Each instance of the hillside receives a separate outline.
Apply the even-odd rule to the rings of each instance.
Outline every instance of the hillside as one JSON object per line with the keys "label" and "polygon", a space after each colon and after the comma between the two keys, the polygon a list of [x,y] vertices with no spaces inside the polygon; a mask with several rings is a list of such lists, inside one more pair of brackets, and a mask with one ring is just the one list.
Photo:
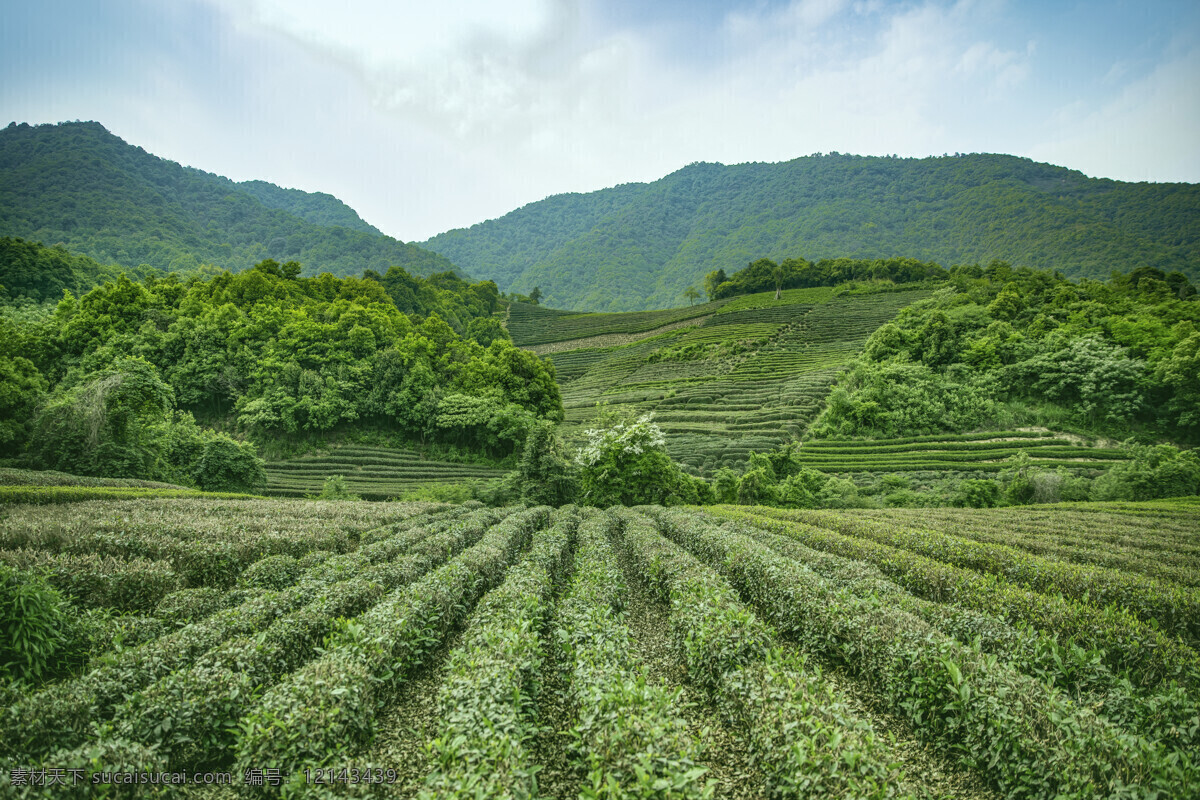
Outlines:
{"label": "hillside", "polygon": [[665,433],[670,455],[697,473],[711,475],[718,468],[743,464],[751,451],[766,451],[799,437],[821,410],[838,370],[859,351],[869,335],[903,307],[930,294],[924,289],[857,295],[836,295],[831,287],[789,290],[776,302],[773,292],[660,312],[570,315],[519,304],[513,306],[508,323],[514,342],[549,358],[554,363],[566,413],[564,435],[577,438],[598,416],[598,403],[607,411],[652,412]]}
{"label": "hillside", "polygon": [[703,275],[720,267],[731,272],[758,258],[885,258],[900,254],[949,266],[998,260],[1025,266],[1059,270],[1069,277],[1105,278],[1114,270],[1150,266],[1200,279],[1200,188],[1193,184],[1145,184],[1090,178],[1076,171],[1006,155],[973,155],[911,159],[830,154],[771,164],[692,164],[653,183],[624,185],[586,194],[557,195],[516,210],[498,219],[441,234],[422,244],[470,273],[495,280],[502,290],[526,293],[539,286],[546,304],[559,308],[616,311],[678,306],[688,286],[702,287]]}
{"label": "hillside", "polygon": [[384,274],[393,264],[420,275],[455,269],[446,258],[386,236],[362,220],[352,209],[331,196],[285,189],[259,181],[241,183],[161,159],[114,136],[96,121],[34,126],[12,124],[0,131],[0,234],[67,248],[102,262],[134,267],[144,264],[165,270],[190,271],[205,263],[236,271],[268,258],[300,261],[306,274],[358,275],[368,268]]}

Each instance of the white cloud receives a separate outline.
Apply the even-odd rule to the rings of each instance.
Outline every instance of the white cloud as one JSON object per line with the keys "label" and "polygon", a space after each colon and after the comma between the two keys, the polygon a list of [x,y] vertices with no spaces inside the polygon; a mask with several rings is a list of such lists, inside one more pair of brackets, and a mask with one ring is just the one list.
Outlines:
{"label": "white cloud", "polygon": [[1200,74],[1200,49],[1191,49],[1160,65],[1149,74],[1126,84],[1121,91],[1097,109],[1082,103],[1071,103],[1060,108],[1055,116],[1055,124],[1047,139],[1033,146],[1029,154],[1032,158],[1070,166],[1086,173],[1131,181],[1175,181],[1200,179],[1200,153],[1195,145],[1200,138],[1200,102],[1196,90]]}
{"label": "white cloud", "polygon": [[[1031,22],[1004,29],[1012,14],[1002,0],[937,0],[900,4],[863,0],[798,0],[785,6],[749,5],[726,15],[706,40],[691,42],[668,22],[601,26],[591,0],[521,0],[501,4],[470,0],[434,4],[357,0],[333,6],[312,0],[203,0],[221,10],[248,70],[247,106],[259,100],[258,120],[232,120],[232,127],[261,137],[263,126],[291,116],[301,123],[271,132],[276,141],[226,144],[225,162],[190,158],[203,168],[333,192],[390,234],[417,239],[494,216],[558,191],[586,191],[632,180],[652,180],[691,161],[779,161],[816,151],[925,155],[961,151],[1014,152],[1110,175],[1107,162],[1162,164],[1168,155],[1200,173],[1183,140],[1196,132],[1197,102],[1185,79],[1198,73],[1194,62],[1180,63],[1141,85],[1115,67],[1105,86],[1111,97],[1099,112],[1092,96],[1069,108],[1045,71],[1054,42]],[[198,141],[218,126],[216,120],[192,134]]]}

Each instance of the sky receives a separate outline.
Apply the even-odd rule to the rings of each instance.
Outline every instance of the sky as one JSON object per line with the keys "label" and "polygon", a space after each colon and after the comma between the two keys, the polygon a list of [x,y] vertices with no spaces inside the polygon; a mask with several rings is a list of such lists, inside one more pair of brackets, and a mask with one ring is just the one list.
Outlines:
{"label": "sky", "polygon": [[691,162],[776,162],[820,152],[913,156],[963,152],[1009,153],[1119,180],[1200,182],[1200,6],[1196,0],[911,0],[749,0],[740,3],[693,0],[339,0],[0,0],[0,124],[96,120],[118,136],[156,155],[238,180],[262,179],[287,187],[332,193],[389,235],[409,242],[480,222],[553,194],[657,179]]}

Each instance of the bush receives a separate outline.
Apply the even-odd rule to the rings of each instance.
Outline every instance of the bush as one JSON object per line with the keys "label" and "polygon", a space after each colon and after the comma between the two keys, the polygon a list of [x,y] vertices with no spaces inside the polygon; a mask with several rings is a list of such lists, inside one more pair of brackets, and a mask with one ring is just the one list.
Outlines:
{"label": "bush", "polygon": [[207,617],[219,610],[228,606],[227,592],[213,587],[198,587],[182,589],[171,593],[161,599],[154,612],[154,616],[166,623],[180,627]]}
{"label": "bush", "polygon": [[[591,429],[585,432],[589,442],[577,452],[576,462],[579,466],[579,501],[597,508],[616,505],[663,504],[685,502],[701,502],[701,490],[697,484],[698,479],[688,475],[670,458],[665,449],[665,436],[648,413],[632,421],[619,421],[606,429]],[[711,491],[706,486],[702,496],[711,497]]]}
{"label": "bush", "polygon": [[351,493],[344,477],[340,475],[326,477],[321,491],[317,498],[323,500],[362,500],[359,495]]}
{"label": "bush", "polygon": [[1091,500],[1144,500],[1200,494],[1200,460],[1193,451],[1181,451],[1170,445],[1146,446],[1129,446],[1131,457],[1131,461],[1115,466],[1093,482]]}
{"label": "bush", "polygon": [[259,458],[255,446],[248,442],[238,442],[224,434],[206,431],[206,437],[200,457],[190,470],[194,481],[202,490],[220,492],[254,492],[266,486],[267,478],[263,460]]}
{"label": "bush", "polygon": [[1000,500],[1000,486],[995,480],[981,479],[969,479],[961,482],[952,500],[952,504],[960,507],[983,508],[991,508],[997,506]]}
{"label": "bush", "polygon": [[42,578],[0,564],[0,636],[0,679],[37,682],[54,677],[64,672],[85,653],[85,647],[78,620],[71,612],[68,601]]}
{"label": "bush", "polygon": [[242,586],[272,590],[282,589],[294,584],[301,574],[302,569],[297,559],[292,556],[284,554],[278,554],[265,557],[252,564],[243,571],[240,577],[239,582]]}

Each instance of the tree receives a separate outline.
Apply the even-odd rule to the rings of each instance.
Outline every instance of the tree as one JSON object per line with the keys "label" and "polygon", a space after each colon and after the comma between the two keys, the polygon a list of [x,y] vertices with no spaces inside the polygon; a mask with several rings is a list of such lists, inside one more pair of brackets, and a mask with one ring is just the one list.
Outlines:
{"label": "tree", "polygon": [[140,358],[125,358],[106,369],[89,375],[75,387],[58,389],[35,420],[31,449],[36,463],[42,467],[80,474],[154,479],[163,475],[165,442],[161,432],[173,404],[173,391],[161,379],[153,365]]}
{"label": "tree", "polygon": [[49,386],[34,364],[25,357],[0,358],[0,452],[18,450],[25,442],[28,424],[37,406]]}
{"label": "tree", "polygon": [[[695,479],[682,472],[667,454],[665,436],[648,413],[631,421],[620,421],[606,429],[591,429],[584,432],[588,442],[577,453],[576,462],[579,466],[579,502],[602,508],[612,505],[663,504],[703,501]],[[705,494],[711,498],[711,489]]]}
{"label": "tree", "polygon": [[1105,342],[1097,336],[1087,336],[1072,341],[1064,346],[1031,359],[1021,365],[1019,372],[1032,378],[1032,389],[1046,398],[1073,410],[1078,417],[1090,425],[1127,423],[1143,406],[1143,397],[1140,389],[1146,370],[1143,360],[1130,358],[1125,349]]}
{"label": "tree", "polygon": [[543,296],[540,287],[535,286],[528,296],[531,304],[535,305],[539,305]]}
{"label": "tree", "polygon": [[694,286],[690,286],[683,292],[685,298],[689,300],[689,305],[694,305],[697,299],[701,297],[700,293]]}
{"label": "tree", "polygon": [[721,284],[729,281],[724,269],[718,269],[707,274],[704,281],[705,291],[711,301],[717,299],[718,290]]}
{"label": "tree", "polygon": [[471,320],[468,324],[466,334],[484,347],[488,347],[492,342],[500,339],[511,340],[510,334],[504,327],[500,320],[494,317],[478,317]]}
{"label": "tree", "polygon": [[565,446],[551,422],[541,421],[533,426],[528,435],[516,473],[517,487],[522,501],[532,505],[546,505],[559,506],[572,502],[577,490],[577,479],[575,467],[568,458]]}

